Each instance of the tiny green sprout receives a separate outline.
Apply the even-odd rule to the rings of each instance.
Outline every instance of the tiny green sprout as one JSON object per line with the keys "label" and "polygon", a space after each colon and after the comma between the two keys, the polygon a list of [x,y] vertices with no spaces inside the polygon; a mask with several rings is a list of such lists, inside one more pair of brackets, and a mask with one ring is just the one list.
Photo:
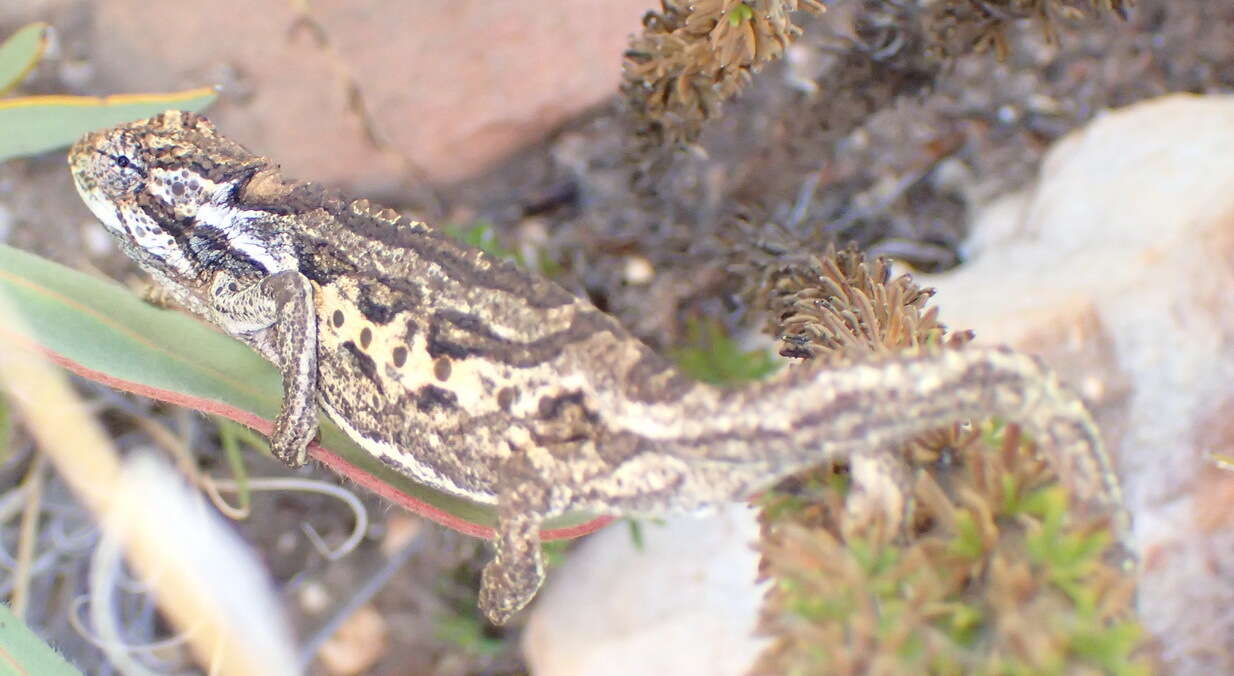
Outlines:
{"label": "tiny green sprout", "polygon": [[540,543],[546,567],[551,568],[557,567],[563,563],[566,557],[566,551],[569,544],[569,540],[554,540]]}
{"label": "tiny green sprout", "polygon": [[997,448],[1001,446],[1006,430],[1006,422],[996,418],[991,418],[982,424],[980,429],[981,441],[989,447],[993,448]]}
{"label": "tiny green sprout", "polygon": [[1146,665],[1129,663],[1129,656],[1133,654],[1142,637],[1142,628],[1135,621],[1123,621],[1105,627],[1098,622],[1093,622],[1093,626],[1080,628],[1070,637],[1069,647],[1072,652],[1099,666],[1107,673],[1134,676],[1150,673]]}
{"label": "tiny green sprout", "polygon": [[505,646],[505,642],[498,638],[491,637],[485,634],[485,625],[477,614],[447,613],[436,617],[435,632],[437,638],[455,645],[465,654],[477,656],[493,656],[501,652]]}
{"label": "tiny green sprout", "polygon": [[967,511],[959,511],[956,516],[955,523],[956,533],[947,546],[948,552],[956,556],[968,559],[975,559],[984,555],[985,551],[985,545],[972,514]]}
{"label": "tiny green sprout", "polygon": [[754,15],[753,10],[743,2],[737,4],[727,12],[726,17],[730,26],[735,27],[746,21],[753,19]]}
{"label": "tiny green sprout", "polygon": [[985,618],[981,610],[973,604],[950,602],[943,605],[941,609],[946,609],[940,619],[942,628],[955,643],[965,646],[971,646],[980,635]]}
{"label": "tiny green sprout", "polygon": [[481,219],[475,221],[468,225],[451,224],[444,227],[444,232],[461,243],[481,250],[496,257],[514,261],[522,265],[523,261],[518,252],[506,248],[498,239],[494,225],[489,221]]}
{"label": "tiny green sprout", "polygon": [[1008,515],[1014,515],[1018,513],[1022,510],[1022,503],[1019,484],[1016,476],[1011,473],[1005,473],[1000,477],[1000,481],[1002,497],[1002,513]]}
{"label": "tiny green sprout", "polygon": [[645,544],[642,531],[642,525],[637,519],[627,518],[625,520],[627,524],[630,537],[635,550],[642,552]]}

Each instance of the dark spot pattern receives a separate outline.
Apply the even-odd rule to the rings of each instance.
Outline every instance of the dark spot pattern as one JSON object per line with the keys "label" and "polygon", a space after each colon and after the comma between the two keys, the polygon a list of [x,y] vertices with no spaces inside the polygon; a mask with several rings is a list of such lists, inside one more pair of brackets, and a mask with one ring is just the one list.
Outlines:
{"label": "dark spot pattern", "polygon": [[389,323],[393,318],[396,315],[391,306],[380,303],[375,300],[361,291],[357,301],[357,306],[364,317],[369,321],[375,324],[382,325]]}
{"label": "dark spot pattern", "polygon": [[415,394],[417,409],[426,413],[438,408],[446,410],[457,408],[457,397],[453,392],[434,385],[424,385]]}
{"label": "dark spot pattern", "polygon": [[355,274],[356,265],[345,258],[339,250],[323,240],[305,234],[294,241],[299,270],[303,275],[319,284],[328,285],[340,277]]}
{"label": "dark spot pattern", "polygon": [[393,363],[395,367],[402,367],[406,361],[408,352],[405,347],[400,346],[395,348],[392,353]]}
{"label": "dark spot pattern", "polygon": [[387,247],[405,251],[413,258],[434,263],[453,283],[473,288],[484,288],[504,292],[523,300],[533,307],[543,309],[562,306],[573,302],[575,297],[554,283],[537,277],[509,262],[503,261],[459,243],[449,236],[400,217],[391,220],[374,213],[375,208],[362,200],[358,209],[352,208],[350,203],[331,203],[325,207],[344,229],[364,239],[379,242]]}
{"label": "dark spot pattern", "polygon": [[334,327],[338,328],[342,326],[344,322],[344,315],[341,310],[334,310],[332,317],[332,322]]}
{"label": "dark spot pattern", "polygon": [[372,332],[370,328],[366,327],[361,330],[360,337],[361,348],[366,349],[370,346],[372,339]]}
{"label": "dark spot pattern", "polygon": [[428,330],[428,350],[431,357],[447,356],[455,360],[475,356],[521,368],[531,367],[557,358],[571,346],[583,342],[600,333],[609,333],[622,338],[627,335],[613,319],[598,312],[580,312],[574,315],[568,328],[525,342],[507,339],[494,333],[484,321],[475,315],[453,310],[442,309],[433,314]]}
{"label": "dark spot pattern", "polygon": [[409,313],[415,311],[422,303],[423,292],[419,284],[409,279],[392,278],[365,278],[357,281],[356,304],[362,315],[371,323],[381,326],[389,324],[401,313]]}
{"label": "dark spot pattern", "polygon": [[434,376],[440,381],[445,381],[449,379],[452,370],[451,363],[448,358],[441,357],[434,361]]}
{"label": "dark spot pattern", "polygon": [[347,341],[342,344],[342,348],[352,356],[355,365],[364,377],[372,382],[379,392],[385,393],[378,375],[376,365],[373,359],[359,348],[351,341]]}
{"label": "dark spot pattern", "polygon": [[440,325],[435,322],[429,325],[426,345],[426,349],[429,356],[434,359],[444,356],[453,359],[465,359],[473,353],[468,347],[444,338],[440,336]]}
{"label": "dark spot pattern", "polygon": [[499,407],[504,411],[508,413],[510,412],[515,398],[517,394],[516,390],[512,387],[502,387],[497,394],[497,402]]}
{"label": "dark spot pattern", "polygon": [[543,420],[551,420],[561,417],[566,410],[576,406],[584,412],[584,417],[588,419],[595,419],[594,414],[587,410],[584,404],[584,394],[579,391],[573,391],[554,396],[545,394],[538,403],[538,416]]}

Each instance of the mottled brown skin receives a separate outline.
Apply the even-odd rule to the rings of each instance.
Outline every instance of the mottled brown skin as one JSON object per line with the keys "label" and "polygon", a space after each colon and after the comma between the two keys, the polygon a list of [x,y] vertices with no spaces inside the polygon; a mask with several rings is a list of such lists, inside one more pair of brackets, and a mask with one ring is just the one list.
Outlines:
{"label": "mottled brown skin", "polygon": [[493,622],[504,622],[530,600],[543,580],[538,531],[543,520],[572,510],[621,515],[686,510],[744,498],[797,469],[835,459],[852,459],[871,490],[891,491],[883,452],[913,435],[966,419],[996,415],[1019,423],[1043,445],[1078,499],[1089,509],[1113,512],[1122,538],[1128,529],[1116,482],[1096,429],[1082,403],[1031,357],[1000,349],[952,350],[830,370],[791,369],[776,379],[740,390],[723,390],[688,380],[610,317],[552,283],[364,200],[347,201],[313,184],[284,179],[275,164],[225,139],[199,114],[172,112],[83,137],[69,154],[78,192],[127,252],[182,304],[259,351],[283,372],[285,400],[270,441],[277,455],[293,466],[305,462],[305,445],[316,435],[316,402],[360,444],[391,467],[433,487],[498,507],[496,557],[484,570],[480,604]]}

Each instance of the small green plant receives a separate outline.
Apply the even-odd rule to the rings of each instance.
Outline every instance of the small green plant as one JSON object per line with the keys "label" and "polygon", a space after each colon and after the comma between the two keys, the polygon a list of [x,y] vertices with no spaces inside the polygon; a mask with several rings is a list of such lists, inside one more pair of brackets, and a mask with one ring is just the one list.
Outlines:
{"label": "small green plant", "polygon": [[727,335],[723,327],[716,320],[700,320],[687,321],[685,345],[670,351],[670,355],[684,372],[698,380],[718,385],[732,385],[765,378],[777,369],[777,365],[768,352],[760,349],[746,351],[741,350],[737,342]]}
{"label": "small green plant", "polygon": [[541,546],[544,557],[545,566],[549,568],[554,568],[561,565],[565,560],[569,542],[564,540],[555,540],[557,541],[542,542]]}
{"label": "small green plant", "polygon": [[467,655],[490,657],[500,653],[507,645],[503,639],[489,636],[485,633],[487,625],[477,614],[454,613],[438,616],[435,625],[435,633],[438,638],[455,646]]}
{"label": "small green plant", "polygon": [[477,248],[496,257],[514,261],[521,265],[525,264],[521,256],[517,251],[506,248],[498,239],[495,228],[491,222],[481,219],[467,225],[453,224],[444,226],[443,231],[461,243]]}

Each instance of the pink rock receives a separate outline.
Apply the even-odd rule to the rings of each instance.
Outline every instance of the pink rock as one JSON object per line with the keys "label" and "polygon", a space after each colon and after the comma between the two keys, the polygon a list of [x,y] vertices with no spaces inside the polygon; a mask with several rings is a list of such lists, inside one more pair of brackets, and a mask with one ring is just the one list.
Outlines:
{"label": "pink rock", "polygon": [[[101,89],[109,91],[147,91],[222,83],[226,89],[210,114],[224,131],[258,151],[278,159],[291,175],[340,184],[372,196],[394,191],[414,181],[450,182],[484,171],[516,149],[540,140],[564,121],[616,93],[627,36],[640,28],[641,15],[654,4],[644,0],[548,0],[531,4],[509,0],[455,0],[451,2],[409,3],[392,0],[323,0],[311,3],[312,21],[306,21],[290,3],[266,3],[258,10],[243,0],[215,0],[205,12],[200,5],[116,0],[95,5],[94,59]],[[384,148],[374,145],[370,128]]]}

